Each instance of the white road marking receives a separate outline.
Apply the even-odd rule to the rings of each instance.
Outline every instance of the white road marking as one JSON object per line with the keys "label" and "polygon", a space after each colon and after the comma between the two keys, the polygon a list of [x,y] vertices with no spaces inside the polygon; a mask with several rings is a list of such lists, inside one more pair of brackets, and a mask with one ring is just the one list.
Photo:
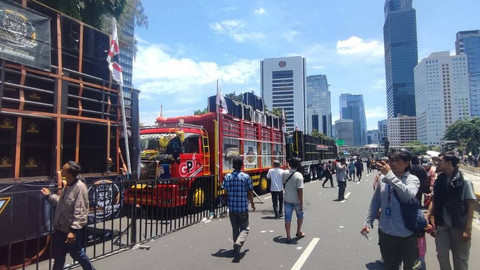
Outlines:
{"label": "white road marking", "polygon": [[313,180],[315,181],[311,181],[311,183],[314,183],[319,181],[317,180]]}
{"label": "white road marking", "polygon": [[302,254],[298,259],[291,269],[292,270],[300,270],[307,259],[320,239],[321,238],[313,238],[312,240]]}
{"label": "white road marking", "polygon": [[340,201],[340,203],[344,203],[351,193],[352,192],[348,192],[344,197],[344,200]]}
{"label": "white road marking", "polygon": [[263,199],[267,200],[265,199],[270,199],[271,197],[272,196],[268,196]]}
{"label": "white road marking", "polygon": [[356,184],[358,184],[356,185],[360,184],[360,182],[359,180]]}

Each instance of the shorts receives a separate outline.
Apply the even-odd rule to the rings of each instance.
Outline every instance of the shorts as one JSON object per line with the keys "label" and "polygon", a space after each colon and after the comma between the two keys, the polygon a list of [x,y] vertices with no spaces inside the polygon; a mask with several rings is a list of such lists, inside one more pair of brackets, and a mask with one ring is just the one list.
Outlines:
{"label": "shorts", "polygon": [[294,203],[284,202],[285,207],[284,212],[285,210],[285,222],[291,222],[292,218],[293,210],[295,210],[296,215],[297,219],[303,219],[304,217],[304,211],[302,210],[300,210],[300,204],[298,203]]}

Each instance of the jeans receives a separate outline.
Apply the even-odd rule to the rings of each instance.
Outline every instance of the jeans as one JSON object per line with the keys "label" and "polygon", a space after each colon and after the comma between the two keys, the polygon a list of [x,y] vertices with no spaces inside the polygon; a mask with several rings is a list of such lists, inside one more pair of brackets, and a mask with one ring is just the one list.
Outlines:
{"label": "jeans", "polygon": [[413,234],[407,237],[399,237],[386,234],[379,229],[378,231],[379,235],[379,241],[380,249],[382,256],[384,260],[384,266],[386,270],[398,270],[403,260],[403,270],[411,270],[414,266],[415,262],[418,258],[418,250],[417,245],[418,241],[417,236]]}
{"label": "jeans", "polygon": [[344,181],[338,181],[338,185],[339,189],[338,194],[338,200],[342,201],[342,200],[346,199],[344,197],[346,185],[346,182]]}
{"label": "jeans", "polygon": [[275,217],[280,217],[278,216],[283,215],[283,191],[271,191],[272,201]]}
{"label": "jeans", "polygon": [[52,239],[54,264],[52,270],[59,270],[63,269],[65,262],[67,253],[70,253],[70,256],[81,265],[84,270],[90,270],[94,269],[89,259],[81,245],[82,235],[82,230],[78,230],[75,236],[75,241],[71,244],[65,243],[68,233],[63,232],[56,230],[53,235]]}
{"label": "jeans", "polygon": [[293,203],[285,202],[285,222],[291,222],[293,214],[294,209],[296,214],[297,219],[303,219],[304,217],[304,213],[303,208],[301,211],[300,208],[300,204],[298,203]]}
{"label": "jeans", "polygon": [[244,211],[246,212],[239,212],[241,213],[233,212],[229,212],[229,215],[232,228],[233,236],[233,241],[235,245],[243,246],[243,245],[246,240],[249,233],[249,218],[248,211]]}

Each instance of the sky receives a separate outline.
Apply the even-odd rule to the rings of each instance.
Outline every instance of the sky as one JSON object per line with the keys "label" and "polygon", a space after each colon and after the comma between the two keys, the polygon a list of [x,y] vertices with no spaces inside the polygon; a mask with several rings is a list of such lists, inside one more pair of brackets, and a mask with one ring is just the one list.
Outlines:
{"label": "sky", "polygon": [[[142,0],[149,23],[148,28],[136,28],[135,33],[138,43],[138,51],[134,62],[133,75],[134,88],[140,89],[140,122],[152,126],[161,109],[164,117],[191,115],[196,110],[204,110],[207,106],[207,98],[215,94],[218,80],[222,94],[252,92],[260,96],[260,61],[266,58],[301,56],[306,58],[307,75],[325,74],[330,85],[333,121],[339,119],[339,96],[344,93],[363,94],[368,130],[377,129],[377,122],[387,117],[383,44],[384,0],[347,0],[341,1],[305,0]],[[480,29],[478,15],[480,0],[414,0],[413,5],[417,13],[417,30],[419,62],[433,52],[449,51],[454,55],[456,32]]]}

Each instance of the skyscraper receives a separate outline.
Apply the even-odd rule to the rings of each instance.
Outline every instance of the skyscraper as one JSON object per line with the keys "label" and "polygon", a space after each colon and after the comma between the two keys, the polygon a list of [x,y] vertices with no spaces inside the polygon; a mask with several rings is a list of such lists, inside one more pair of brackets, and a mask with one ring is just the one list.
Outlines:
{"label": "skyscraper", "polygon": [[367,143],[366,134],[366,122],[365,109],[363,99],[363,95],[341,94],[340,97],[340,119],[349,119],[353,120],[353,146],[362,146]]}
{"label": "skyscraper", "polygon": [[412,7],[412,0],[386,0],[384,8],[385,17],[384,32],[385,62],[386,81],[387,105],[388,118],[395,117],[399,115],[415,116],[414,77],[413,69],[417,65],[418,59],[417,40],[416,17],[416,11]]}
{"label": "skyscraper", "polygon": [[470,110],[471,116],[480,116],[480,30],[476,30],[472,31],[462,31],[457,33],[456,38],[456,55],[467,55],[468,59],[468,68],[470,91]]}
{"label": "skyscraper", "polygon": [[307,133],[310,133],[314,130],[321,132],[330,137],[333,137],[332,130],[331,98],[331,92],[329,91],[329,87],[326,75],[314,75],[312,76],[307,76],[306,81],[306,88],[307,120]]}
{"label": "skyscraper", "polygon": [[268,108],[280,108],[285,111],[286,119],[287,132],[293,131],[298,126],[298,130],[305,131],[306,115],[305,97],[306,65],[305,58],[298,56],[292,57],[276,58],[264,59],[261,63],[261,94]]}
{"label": "skyscraper", "polygon": [[354,127],[353,120],[349,119],[339,119],[335,121],[335,138],[338,140],[343,140],[345,145],[348,146],[354,146],[354,139],[353,135],[354,131]]}
{"label": "skyscraper", "polygon": [[378,140],[380,144],[384,144],[383,143],[388,137],[388,119],[383,119],[385,120],[378,121]]}
{"label": "skyscraper", "polygon": [[470,116],[470,110],[469,95],[470,97],[467,56],[463,55],[458,55],[450,56],[449,51],[430,54],[427,58],[423,59],[415,68],[415,90],[417,118],[417,136],[419,141],[425,144],[432,145],[440,145],[443,136],[447,128],[456,121]]}

